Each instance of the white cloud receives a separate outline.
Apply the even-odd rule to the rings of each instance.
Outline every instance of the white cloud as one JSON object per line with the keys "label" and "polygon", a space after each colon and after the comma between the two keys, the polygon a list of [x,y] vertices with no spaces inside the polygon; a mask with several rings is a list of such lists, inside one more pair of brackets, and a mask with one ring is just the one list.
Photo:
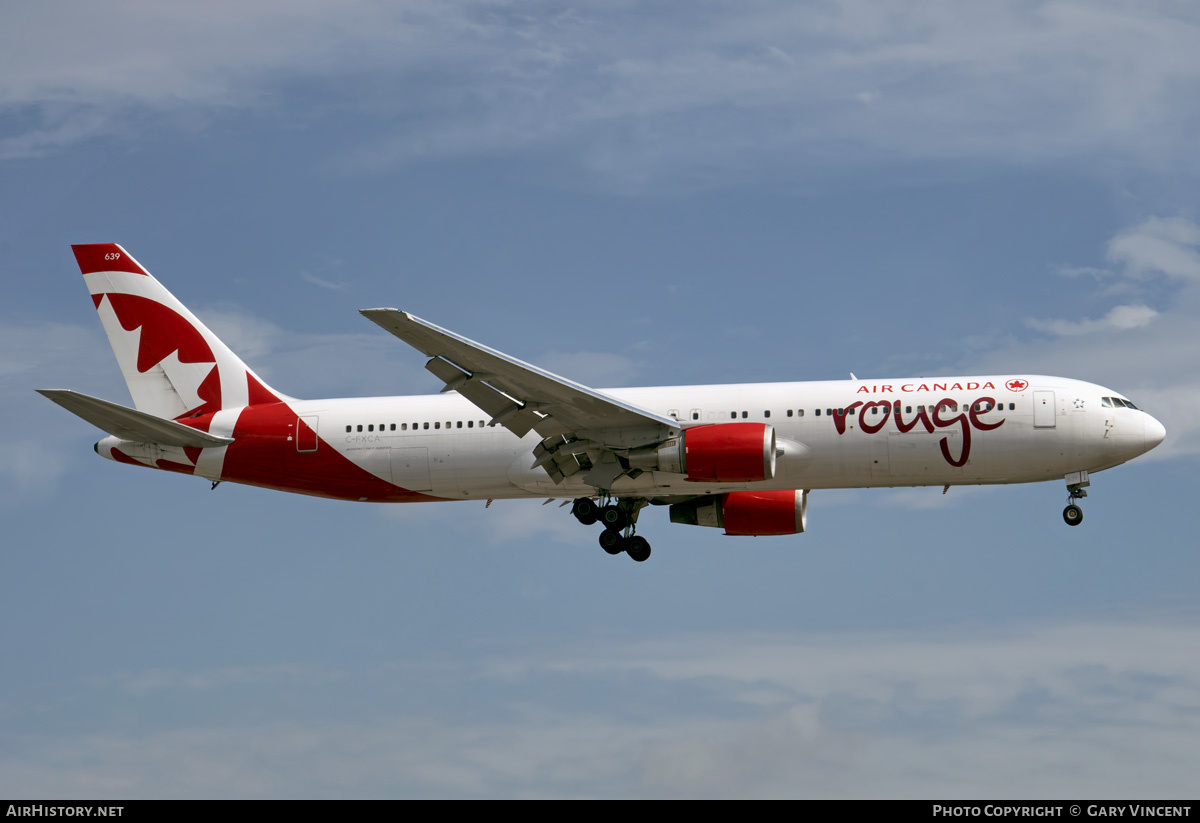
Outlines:
{"label": "white cloud", "polygon": [[[739,176],[821,168],[838,160],[980,158],[1010,162],[1105,157],[1160,170],[1195,170],[1191,100],[1200,88],[1200,67],[1193,58],[1198,22],[1192,9],[1146,3],[1029,2],[1013,6],[963,6],[946,2],[849,3],[827,6],[772,2],[707,9],[701,17],[685,11],[585,2],[568,10],[544,2],[387,3],[353,0],[336,3],[224,2],[199,10],[130,0],[116,6],[63,2],[31,5],[0,31],[0,110],[11,115],[15,128],[0,149],[9,157],[44,153],[95,134],[120,134],[132,140],[149,124],[278,106],[299,123],[348,111],[375,119],[381,127],[357,146],[344,146],[336,166],[370,171],[429,157],[514,152],[535,145],[562,149],[610,185],[632,187],[670,175],[704,184]],[[311,79],[338,93],[318,99],[295,94]],[[136,43],[136,48],[98,47],[98,43]]]}
{"label": "white cloud", "polygon": [[337,291],[344,290],[347,285],[343,282],[336,282],[321,278],[307,271],[302,271],[300,275],[302,280],[325,289]]}
{"label": "white cloud", "polygon": [[1129,275],[1139,276],[1160,273],[1171,277],[1200,280],[1200,256],[1195,247],[1200,244],[1200,226],[1182,217],[1168,218],[1151,217],[1140,224],[1120,233],[1109,242],[1107,255],[1111,261],[1122,264]]}
{"label": "white cloud", "polygon": [[1099,279],[1106,279],[1113,276],[1113,271],[1109,269],[1103,269],[1094,267],[1061,265],[1055,271],[1062,276],[1070,277],[1089,276]]}
{"label": "white cloud", "polygon": [[1102,319],[1077,321],[1030,319],[1027,323],[1031,328],[1061,336],[1068,336],[1125,330],[1142,327],[1153,321],[1158,315],[1158,311],[1143,305],[1125,305],[1113,307]]}
{"label": "white cloud", "polygon": [[[453,662],[444,655],[344,673],[364,687],[376,676],[422,694],[422,710],[362,718],[200,726],[182,717],[168,726],[135,733],[119,718],[120,731],[9,738],[0,759],[0,792],[61,797],[292,796],[919,797],[1179,797],[1194,783],[1194,763],[1200,752],[1200,627],[1183,621],[1074,622],[993,630],[760,634],[654,634],[638,639],[578,638],[559,648],[528,654],[508,648]],[[255,666],[248,676],[171,673],[167,687],[191,692],[198,686],[234,696],[256,687],[270,701],[285,687],[294,700],[311,675],[298,666]],[[441,682],[475,683],[473,716],[442,710],[435,695]],[[160,678],[148,673],[152,693],[161,701]]]}

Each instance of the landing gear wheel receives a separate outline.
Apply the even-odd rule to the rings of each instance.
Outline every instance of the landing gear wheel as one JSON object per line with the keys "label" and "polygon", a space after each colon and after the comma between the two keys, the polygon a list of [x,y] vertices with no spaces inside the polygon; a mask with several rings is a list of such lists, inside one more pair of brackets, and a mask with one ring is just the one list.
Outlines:
{"label": "landing gear wheel", "polygon": [[586,526],[594,524],[599,518],[599,508],[594,501],[588,498],[579,498],[573,501],[572,509],[572,513],[577,520],[582,524]]}
{"label": "landing gear wheel", "polygon": [[1063,512],[1064,521],[1071,526],[1077,526],[1083,521],[1083,513],[1081,508],[1077,505],[1071,504],[1066,507]]}
{"label": "landing gear wheel", "polygon": [[628,544],[626,550],[630,558],[637,562],[643,562],[649,558],[651,553],[650,543],[640,536],[633,536],[628,540]]}
{"label": "landing gear wheel", "polygon": [[619,507],[615,505],[611,505],[600,508],[599,518],[606,530],[611,530],[617,532],[624,530],[629,524],[629,519],[626,513]]}
{"label": "landing gear wheel", "polygon": [[625,550],[627,541],[619,532],[612,530],[606,529],[600,533],[599,544],[608,553],[612,555],[618,554]]}

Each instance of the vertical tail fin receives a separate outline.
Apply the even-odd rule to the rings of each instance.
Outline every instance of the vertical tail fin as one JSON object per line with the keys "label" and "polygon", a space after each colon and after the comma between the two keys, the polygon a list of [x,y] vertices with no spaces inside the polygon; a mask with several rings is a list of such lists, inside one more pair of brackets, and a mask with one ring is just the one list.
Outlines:
{"label": "vertical tail fin", "polygon": [[118,244],[72,245],[73,250],[137,409],[167,419],[207,414],[222,409],[289,399],[269,388],[255,373]]}

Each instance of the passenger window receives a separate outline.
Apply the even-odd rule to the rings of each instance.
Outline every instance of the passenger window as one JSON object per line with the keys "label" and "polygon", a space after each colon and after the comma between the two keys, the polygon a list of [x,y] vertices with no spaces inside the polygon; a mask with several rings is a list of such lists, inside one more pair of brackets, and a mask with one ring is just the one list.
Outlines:
{"label": "passenger window", "polygon": [[855,414],[856,410],[856,408],[851,408],[848,410],[848,414],[853,415]]}
{"label": "passenger window", "polygon": [[396,424],[392,423],[389,428],[390,431],[395,431],[396,429]]}
{"label": "passenger window", "polygon": [[408,427],[408,423],[402,423],[401,425],[401,429],[402,431],[406,431]]}
{"label": "passenger window", "polygon": [[770,418],[771,414],[770,410],[764,410],[764,418]]}
{"label": "passenger window", "polygon": [[798,415],[799,417],[803,417],[805,413],[803,409],[799,409],[801,410],[798,410]]}
{"label": "passenger window", "polygon": [[821,411],[819,408],[815,410],[815,414],[816,416],[820,416],[821,415]]}
{"label": "passenger window", "polygon": [[748,417],[748,411],[743,410],[741,415],[743,419],[749,418]]}
{"label": "passenger window", "polygon": [[423,424],[423,428],[424,430],[428,430],[429,428],[429,422],[424,422]]}
{"label": "passenger window", "polygon": [[361,433],[363,431],[363,427],[360,423],[358,426],[357,424],[357,431]]}
{"label": "passenger window", "polygon": [[374,426],[375,425],[371,424],[369,425],[368,426],[368,432],[373,432],[374,430]]}
{"label": "passenger window", "polygon": [[692,414],[692,419],[695,420],[699,420],[700,418],[700,413],[697,411],[693,411]]}
{"label": "passenger window", "polygon": [[793,417],[793,413],[794,414],[792,409],[788,409],[786,413],[787,417]]}
{"label": "passenger window", "polygon": [[910,406],[906,406],[905,408],[905,412],[908,413],[912,413],[912,407]]}
{"label": "passenger window", "polygon": [[352,431],[352,426],[348,425],[346,427],[346,432],[349,433]]}
{"label": "passenger window", "polygon": [[473,428],[474,424],[474,420],[470,420],[468,421],[467,422],[467,427],[469,428]]}
{"label": "passenger window", "polygon": [[456,428],[460,429],[464,426],[463,425],[462,421],[457,421],[456,424]]}

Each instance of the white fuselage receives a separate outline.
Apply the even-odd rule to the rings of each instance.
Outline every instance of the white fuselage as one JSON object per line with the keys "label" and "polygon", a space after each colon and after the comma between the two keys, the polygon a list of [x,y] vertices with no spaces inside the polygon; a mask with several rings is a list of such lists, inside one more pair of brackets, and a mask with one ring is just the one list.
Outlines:
{"label": "white fuselage", "polygon": [[[1104,403],[1116,393],[1094,384],[1062,377],[987,377],[842,381],[607,389],[603,392],[652,412],[677,419],[682,427],[738,421],[765,422],[775,427],[780,455],[773,480],[751,483],[694,482],[671,472],[655,471],[617,478],[610,492],[620,496],[701,495],[748,489],[790,489],[1018,483],[1061,479],[1071,472],[1109,469],[1147,451],[1162,440],[1163,427],[1144,411]],[[488,426],[484,415],[467,400],[452,392],[443,395],[291,401],[291,408],[319,435],[319,449],[331,448],[367,472],[387,482],[434,498],[461,499],[586,496],[597,492],[577,475],[556,485],[542,468],[532,468],[532,451],[541,438],[534,432],[521,439],[499,426]]]}

